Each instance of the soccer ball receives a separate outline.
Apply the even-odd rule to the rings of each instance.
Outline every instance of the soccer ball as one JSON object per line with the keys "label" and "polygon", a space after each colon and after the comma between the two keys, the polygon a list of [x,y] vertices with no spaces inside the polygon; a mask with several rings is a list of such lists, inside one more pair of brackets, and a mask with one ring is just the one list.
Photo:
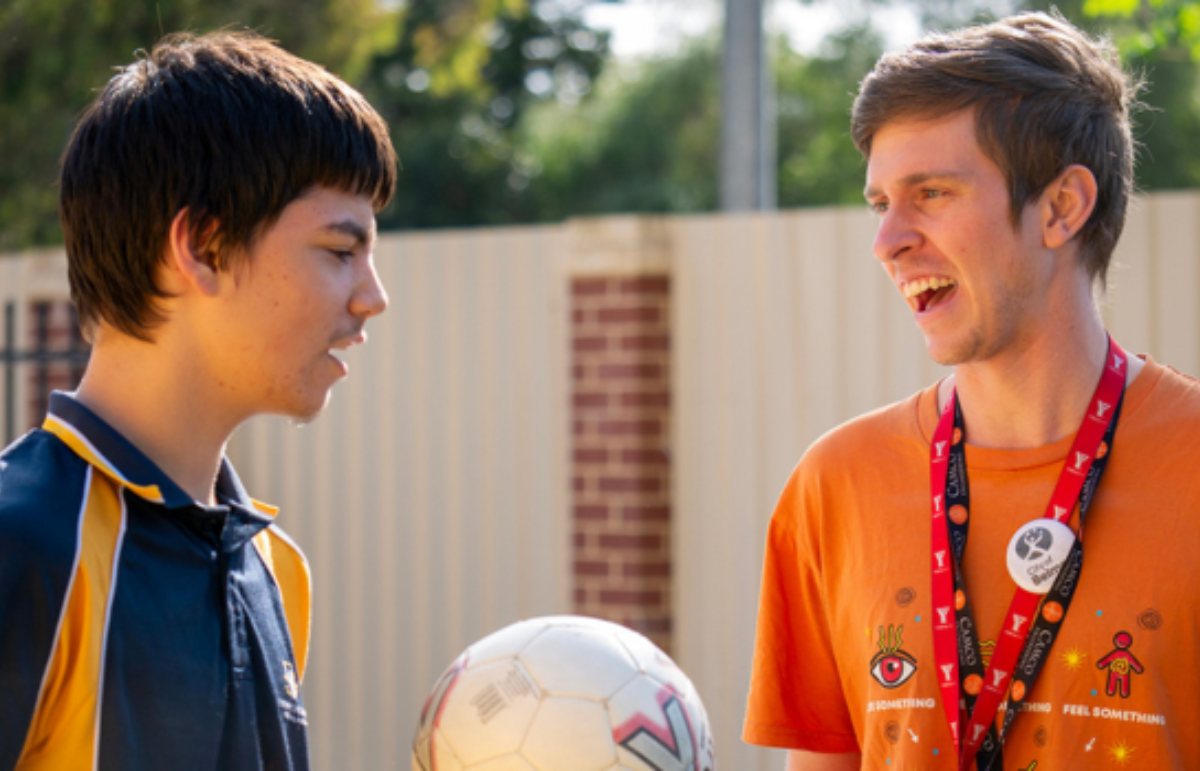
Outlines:
{"label": "soccer ball", "polygon": [[443,674],[427,699],[415,734],[412,761],[412,771],[714,771],[712,735],[704,708],[692,683],[665,653],[642,635],[610,622],[578,616],[551,616],[517,622],[471,645]]}

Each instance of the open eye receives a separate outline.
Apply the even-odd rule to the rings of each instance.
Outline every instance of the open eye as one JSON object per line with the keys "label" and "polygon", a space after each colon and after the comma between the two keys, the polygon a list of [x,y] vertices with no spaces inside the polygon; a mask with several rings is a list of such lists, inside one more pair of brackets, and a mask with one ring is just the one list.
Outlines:
{"label": "open eye", "polygon": [[910,656],[902,651],[883,655],[878,655],[872,662],[870,673],[872,677],[884,687],[890,689],[898,687],[909,680],[917,669],[915,662]]}

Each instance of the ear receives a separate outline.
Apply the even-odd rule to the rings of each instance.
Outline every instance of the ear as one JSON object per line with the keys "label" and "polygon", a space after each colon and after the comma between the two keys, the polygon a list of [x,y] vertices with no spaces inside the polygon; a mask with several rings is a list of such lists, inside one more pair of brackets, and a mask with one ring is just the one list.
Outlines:
{"label": "ear", "polygon": [[1097,187],[1095,178],[1091,171],[1082,165],[1075,164],[1068,167],[1048,185],[1041,197],[1043,241],[1046,247],[1052,249],[1060,248],[1072,240],[1089,219],[1096,205]]}
{"label": "ear", "polygon": [[169,273],[174,273],[181,285],[178,290],[196,292],[205,296],[216,296],[219,290],[218,272],[214,264],[209,246],[218,223],[213,221],[197,239],[189,210],[185,208],[178,213],[169,228],[164,266]]}

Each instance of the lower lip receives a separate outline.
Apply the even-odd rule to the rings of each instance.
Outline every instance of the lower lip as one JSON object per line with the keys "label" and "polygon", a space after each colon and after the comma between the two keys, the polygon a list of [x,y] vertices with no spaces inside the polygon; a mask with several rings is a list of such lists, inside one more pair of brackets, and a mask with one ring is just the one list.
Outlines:
{"label": "lower lip", "polygon": [[339,370],[342,377],[348,376],[349,368],[347,363],[339,359],[331,354],[327,354],[328,359],[335,364]]}

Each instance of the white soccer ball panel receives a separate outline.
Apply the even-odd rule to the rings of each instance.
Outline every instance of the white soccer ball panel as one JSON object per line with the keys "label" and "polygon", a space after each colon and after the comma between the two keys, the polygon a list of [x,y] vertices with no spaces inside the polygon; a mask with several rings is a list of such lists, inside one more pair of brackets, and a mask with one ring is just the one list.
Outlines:
{"label": "white soccer ball panel", "polygon": [[541,703],[542,695],[536,683],[516,659],[506,659],[477,668],[472,665],[460,674],[447,698],[451,702],[442,712],[436,735],[442,735],[466,767],[517,751]]}
{"label": "white soccer ball panel", "polygon": [[[428,758],[419,758],[415,752],[413,758],[413,771],[463,771],[464,767],[439,731],[435,731],[430,740],[429,746],[430,754]],[[422,764],[428,762],[428,767]]]}
{"label": "white soccer ball panel", "polygon": [[467,651],[472,666],[484,665],[508,657],[514,657],[547,628],[541,619],[534,618],[512,624],[472,644]]}
{"label": "white soccer ball panel", "polygon": [[486,761],[471,767],[468,771],[541,771],[519,755],[509,755],[504,757]]}
{"label": "white soccer ball panel", "polygon": [[604,699],[616,692],[638,674],[637,664],[622,645],[617,644],[612,634],[606,630],[581,626],[550,627],[521,652],[520,659],[543,689],[551,695],[579,698]]}
{"label": "white soccer ball panel", "polygon": [[608,716],[601,702],[580,699],[547,697],[538,713],[520,752],[540,771],[603,771],[617,760]]}

